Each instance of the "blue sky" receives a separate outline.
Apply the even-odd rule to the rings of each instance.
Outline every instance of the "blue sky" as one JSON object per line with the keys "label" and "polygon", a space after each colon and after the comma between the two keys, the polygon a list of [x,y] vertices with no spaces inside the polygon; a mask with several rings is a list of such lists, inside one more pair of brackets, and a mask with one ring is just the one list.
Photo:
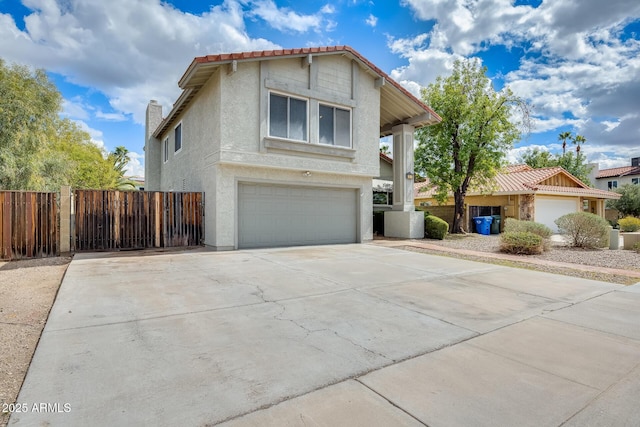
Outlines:
{"label": "blue sky", "polygon": [[144,110],[149,99],[156,99],[165,106],[165,115],[179,94],[177,81],[194,57],[216,53],[313,46],[350,45],[415,94],[439,75],[448,75],[456,58],[480,58],[498,90],[506,85],[532,104],[535,121],[534,131],[508,154],[512,161],[527,147],[538,147],[556,152],[561,149],[556,136],[566,129],[588,138],[582,150],[590,161],[598,161],[601,168],[628,165],[631,157],[640,156],[640,3],[636,0],[562,0],[546,1],[472,0],[411,0],[389,1],[336,0],[314,1],[254,0],[197,1],[121,0],[0,0],[0,57],[7,61],[46,69],[65,98],[63,115],[72,118],[91,134],[93,141],[109,150],[124,144],[133,154],[128,173],[142,176],[144,169]]}

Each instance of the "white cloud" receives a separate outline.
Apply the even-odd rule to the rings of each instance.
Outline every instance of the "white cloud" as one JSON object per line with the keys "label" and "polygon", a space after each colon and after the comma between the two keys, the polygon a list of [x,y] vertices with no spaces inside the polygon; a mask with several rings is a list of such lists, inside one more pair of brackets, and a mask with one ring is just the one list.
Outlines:
{"label": "white cloud", "polygon": [[568,126],[591,141],[597,141],[611,152],[633,146],[637,147],[640,140],[640,114],[637,109],[640,93],[640,43],[636,34],[624,39],[620,37],[625,25],[640,18],[640,3],[635,0],[622,0],[606,3],[595,0],[566,0],[561,2],[543,1],[537,8],[530,6],[514,6],[512,0],[403,0],[402,4],[410,8],[418,19],[433,24],[429,31],[412,37],[400,39],[389,38],[388,44],[391,51],[407,59],[407,64],[392,71],[391,76],[415,92],[418,85],[424,86],[432,82],[437,75],[449,75],[454,58],[479,56],[488,46],[520,47],[525,52],[515,71],[508,72],[503,79],[516,94],[528,100],[534,106],[535,124],[534,132],[546,132]]}
{"label": "white cloud", "polygon": [[378,18],[372,14],[371,13],[365,21],[366,24],[372,27],[376,27],[378,20]]}
{"label": "white cloud", "polygon": [[140,154],[135,152],[128,152],[130,159],[126,166],[125,171],[125,176],[144,176],[144,154]]}
{"label": "white cloud", "polygon": [[[300,14],[286,7],[279,8],[273,0],[257,0],[250,2],[252,9],[248,12],[249,16],[255,16],[260,18],[266,22],[272,27],[280,31],[290,31],[299,33],[303,33],[311,30],[316,31],[328,28],[324,24],[325,19],[324,15],[329,15],[335,13],[335,8],[328,4],[322,7],[317,13],[310,15],[306,15]],[[330,28],[336,24],[328,22],[328,27]]]}
{"label": "white cloud", "polygon": [[115,113],[106,113],[101,110],[102,109],[97,109],[95,113],[95,117],[98,119],[108,121],[120,122],[128,120],[128,118],[125,114],[117,112]]}
{"label": "white cloud", "polygon": [[72,119],[87,120],[90,118],[90,114],[88,110],[92,109],[84,103],[80,97],[75,97],[72,99],[64,99],[62,103],[62,115]]}
{"label": "white cloud", "polygon": [[144,110],[149,99],[157,99],[166,106],[171,106],[179,93],[176,81],[194,57],[226,51],[241,51],[279,48],[274,44],[264,39],[248,37],[244,23],[243,3],[237,0],[228,0],[199,15],[182,12],[159,0],[138,1],[118,0],[99,2],[92,0],[76,0],[62,3],[49,0],[24,0],[24,5],[33,11],[24,18],[26,29],[22,32],[9,14],[0,14],[0,56],[9,62],[16,62],[46,69],[64,76],[72,83],[95,88],[107,96],[116,113],[131,114],[137,123],[144,123]]}

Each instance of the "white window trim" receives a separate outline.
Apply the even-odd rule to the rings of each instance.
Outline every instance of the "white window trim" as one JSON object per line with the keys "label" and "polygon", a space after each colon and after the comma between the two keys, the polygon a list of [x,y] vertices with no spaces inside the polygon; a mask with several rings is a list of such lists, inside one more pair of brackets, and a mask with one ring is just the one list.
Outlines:
{"label": "white window trim", "polygon": [[[310,128],[310,99],[306,97],[294,95],[289,93],[272,90],[269,90],[267,96],[267,137],[274,140],[289,141],[293,141],[303,143],[310,143],[310,136],[309,132]],[[270,127],[271,123],[271,105],[270,100],[271,94],[273,94],[284,97],[297,99],[298,100],[305,101],[306,105],[306,140],[302,140],[291,138],[285,138],[271,135],[271,131]],[[287,132],[289,135],[289,127],[290,123],[287,121]]]}
{"label": "white window trim", "polygon": [[[317,141],[318,145],[342,148],[349,149],[353,149],[353,108],[347,106],[326,102],[319,101],[317,106],[318,110],[318,118]],[[333,144],[324,144],[320,142],[320,107],[325,106],[334,108],[334,143],[336,138],[335,117],[335,108],[341,109],[349,112],[349,147]]]}
{"label": "white window trim", "polygon": [[163,141],[162,152],[163,160],[163,164],[165,164],[168,162],[169,158],[169,136],[165,137]]}
{"label": "white window trim", "polygon": [[[174,147],[174,155],[176,155],[181,152],[184,146],[184,128],[182,125],[182,120],[175,125],[173,129]],[[181,140],[180,149],[176,150],[175,149],[175,132],[178,127],[182,128],[181,129]]]}

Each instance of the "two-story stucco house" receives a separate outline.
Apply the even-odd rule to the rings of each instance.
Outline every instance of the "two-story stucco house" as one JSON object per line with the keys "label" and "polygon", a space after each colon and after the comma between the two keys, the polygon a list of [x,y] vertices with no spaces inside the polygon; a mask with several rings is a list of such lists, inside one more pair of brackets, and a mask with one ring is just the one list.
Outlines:
{"label": "two-story stucco house", "polygon": [[592,176],[591,178],[597,188],[601,189],[614,191],[626,184],[640,185],[640,157],[631,158],[631,165],[621,167],[605,169],[599,169],[597,162],[592,172]]}
{"label": "two-story stucco house", "polygon": [[345,46],[222,54],[195,58],[179,81],[182,94],[164,119],[161,106],[152,100],[147,109],[145,156],[146,190],[201,191],[205,193],[205,244],[220,250],[260,247],[356,242],[372,240],[372,178],[379,176],[379,140],[381,136],[394,135],[394,180],[401,196],[394,197],[393,212],[389,217],[391,231],[412,238],[419,233],[417,219],[421,215],[413,210],[413,132],[415,128],[437,123],[440,119],[437,114],[353,49]]}

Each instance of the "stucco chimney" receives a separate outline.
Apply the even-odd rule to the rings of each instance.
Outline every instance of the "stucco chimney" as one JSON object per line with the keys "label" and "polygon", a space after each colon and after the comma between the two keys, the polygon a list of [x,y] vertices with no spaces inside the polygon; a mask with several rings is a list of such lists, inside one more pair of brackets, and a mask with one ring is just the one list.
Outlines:
{"label": "stucco chimney", "polygon": [[146,133],[146,139],[147,141],[151,138],[154,131],[155,131],[162,121],[162,106],[155,100],[150,100],[146,110],[146,121],[145,125]]}
{"label": "stucco chimney", "polygon": [[153,134],[162,121],[162,106],[155,100],[151,100],[148,105],[146,111],[145,134],[145,190],[157,191],[160,190],[161,168],[162,161],[161,156],[162,151],[158,139],[154,138]]}

